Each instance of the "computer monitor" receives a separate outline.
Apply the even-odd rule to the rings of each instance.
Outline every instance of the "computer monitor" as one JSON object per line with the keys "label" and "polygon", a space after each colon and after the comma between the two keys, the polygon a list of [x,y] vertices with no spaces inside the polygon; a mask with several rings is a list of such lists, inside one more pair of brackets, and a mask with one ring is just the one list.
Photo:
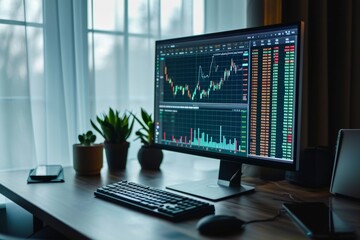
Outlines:
{"label": "computer monitor", "polygon": [[296,170],[298,165],[300,146],[302,57],[304,24],[301,22],[293,24],[284,24],[245,29],[156,41],[155,52],[155,99],[154,108],[155,146],[162,149],[213,158],[220,159],[219,179],[190,182],[168,187],[168,188],[213,200],[217,200],[252,190],[252,187],[241,185],[241,163],[291,170]]}

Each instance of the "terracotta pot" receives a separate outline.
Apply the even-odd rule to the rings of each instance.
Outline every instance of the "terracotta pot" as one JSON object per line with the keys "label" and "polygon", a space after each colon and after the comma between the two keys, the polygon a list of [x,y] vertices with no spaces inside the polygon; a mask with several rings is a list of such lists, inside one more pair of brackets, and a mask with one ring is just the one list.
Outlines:
{"label": "terracotta pot", "polygon": [[128,151],[130,144],[129,142],[126,142],[122,143],[104,143],[104,145],[108,166],[109,170],[111,171],[122,170],[126,168],[126,166]]}
{"label": "terracotta pot", "polygon": [[103,165],[103,145],[101,144],[96,144],[88,146],[86,146],[79,144],[74,144],[73,147],[73,166],[77,174],[82,175],[96,175],[100,174],[100,171]]}
{"label": "terracotta pot", "polygon": [[163,153],[161,149],[154,148],[147,146],[143,146],[139,149],[138,154],[138,159],[142,169],[153,170],[159,170],[163,159]]}

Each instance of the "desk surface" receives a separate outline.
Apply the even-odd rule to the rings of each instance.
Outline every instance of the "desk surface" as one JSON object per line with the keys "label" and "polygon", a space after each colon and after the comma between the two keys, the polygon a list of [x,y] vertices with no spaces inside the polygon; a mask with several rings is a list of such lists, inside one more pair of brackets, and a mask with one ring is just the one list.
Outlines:
{"label": "desk surface", "polygon": [[[199,158],[192,162],[188,156],[182,154],[183,158],[173,160],[165,159],[160,171],[143,171],[136,160],[129,161],[126,170],[110,174],[106,168],[102,169],[100,176],[85,177],[76,175],[72,167],[64,168],[65,183],[37,184],[26,184],[28,170],[0,172],[0,192],[7,197],[30,212],[35,216],[71,238],[78,239],[194,239],[204,238],[195,230],[198,219],[178,223],[174,223],[123,207],[94,197],[94,191],[100,186],[124,179],[160,188],[173,184],[181,183],[187,180],[198,180],[211,177],[216,178],[219,161]],[[360,237],[360,202],[355,200],[332,197],[327,190],[311,190],[289,184],[285,181],[275,182],[265,182],[245,177],[246,182],[256,186],[255,192],[214,203],[217,214],[234,215],[246,221],[256,219],[268,218],[275,215],[283,202],[292,200],[289,195],[299,200],[310,201],[322,201],[332,206],[343,219],[353,226]],[[286,215],[282,215],[274,221],[247,225],[239,235],[228,238],[230,239],[268,239],[276,237],[276,239],[307,239],[302,232]]]}

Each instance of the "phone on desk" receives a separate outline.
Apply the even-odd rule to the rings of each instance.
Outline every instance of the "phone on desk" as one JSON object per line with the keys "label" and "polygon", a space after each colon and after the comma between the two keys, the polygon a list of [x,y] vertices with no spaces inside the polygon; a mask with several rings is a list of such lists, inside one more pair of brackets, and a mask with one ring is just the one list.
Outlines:
{"label": "phone on desk", "polygon": [[355,233],[352,228],[341,219],[325,204],[321,202],[305,202],[303,203],[284,203],[283,207],[293,221],[297,223],[304,231],[309,238],[316,239],[355,239],[356,237]]}
{"label": "phone on desk", "polygon": [[62,166],[60,165],[40,165],[36,167],[30,174],[31,179],[36,180],[42,180],[46,181],[47,180],[51,180],[57,178],[62,170]]}

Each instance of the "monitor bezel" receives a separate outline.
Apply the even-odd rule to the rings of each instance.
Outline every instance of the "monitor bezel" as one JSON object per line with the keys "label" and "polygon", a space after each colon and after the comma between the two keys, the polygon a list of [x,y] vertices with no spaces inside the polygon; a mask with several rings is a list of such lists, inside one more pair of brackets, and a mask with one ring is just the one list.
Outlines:
{"label": "monitor bezel", "polygon": [[[178,43],[192,41],[197,41],[222,37],[229,37],[237,35],[242,35],[272,30],[278,30],[297,27],[298,31],[298,36],[296,70],[296,93],[295,91],[296,98],[294,122],[294,126],[296,135],[294,139],[294,160],[289,162],[285,161],[265,160],[258,157],[250,157],[236,156],[201,150],[157,143],[153,143],[153,147],[180,153],[216,159],[242,164],[249,164],[253,165],[294,171],[299,170],[301,129],[302,92],[303,57],[304,41],[304,21],[300,21],[295,23],[281,24],[277,24],[251,28],[240,29],[220,32],[203,34],[155,41],[155,52],[158,45],[161,44]],[[156,100],[156,93],[154,93],[154,121],[156,121],[155,116],[157,107]],[[154,91],[156,91],[156,81],[154,84]],[[156,71],[154,74],[154,80],[156,77]],[[154,123],[154,128],[157,126]]]}

